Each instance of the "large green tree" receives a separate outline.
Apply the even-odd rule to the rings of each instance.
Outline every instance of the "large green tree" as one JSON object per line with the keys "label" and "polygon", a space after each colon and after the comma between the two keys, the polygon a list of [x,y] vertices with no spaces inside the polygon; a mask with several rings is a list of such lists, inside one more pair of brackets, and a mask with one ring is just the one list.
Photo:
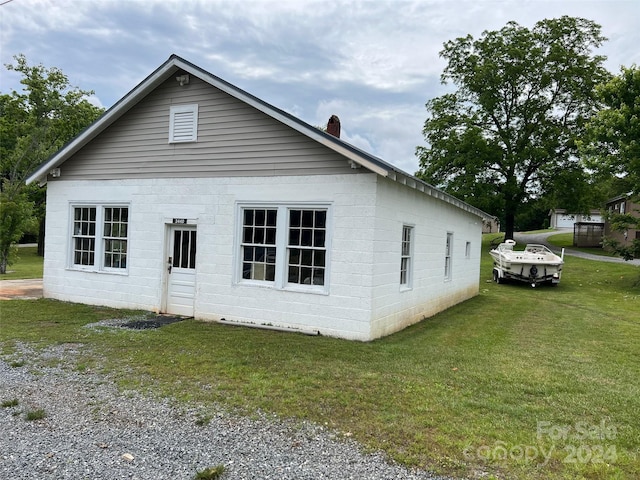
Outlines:
{"label": "large green tree", "polygon": [[610,76],[603,66],[604,57],[592,53],[605,39],[601,34],[600,26],[588,19],[564,17],[539,21],[530,30],[512,21],[499,31],[485,31],[477,41],[471,35],[446,42],[440,55],[449,62],[442,75],[442,83],[451,82],[458,90],[430,100],[426,105],[429,115],[422,130],[427,144],[417,148],[420,166],[417,176],[477,206],[502,217],[507,238],[512,238],[516,215],[523,204],[547,195],[563,202],[563,207],[585,209],[584,173],[576,156],[576,138],[582,133],[585,121],[592,115],[596,106],[595,86]]}
{"label": "large green tree", "polygon": [[36,186],[25,187],[25,179],[33,170],[98,117],[103,110],[91,104],[87,99],[93,92],[71,86],[67,77],[58,67],[47,68],[42,65],[29,65],[24,55],[16,55],[15,63],[4,65],[8,70],[20,73],[23,88],[21,92],[0,93],[0,273],[5,273],[12,259],[13,246],[25,232],[44,220],[44,193]]}
{"label": "large green tree", "polygon": [[[640,199],[640,69],[635,65],[629,68],[621,67],[621,73],[595,89],[604,107],[587,123],[585,135],[579,145],[585,164],[593,173],[594,178],[599,181],[611,183],[613,178],[617,189],[616,194],[628,194],[636,200]],[[630,228],[640,229],[640,212],[628,212],[622,215],[611,215],[609,220],[617,231],[624,231]],[[626,259],[640,258],[640,240],[635,239],[627,245],[610,242],[615,251]]]}

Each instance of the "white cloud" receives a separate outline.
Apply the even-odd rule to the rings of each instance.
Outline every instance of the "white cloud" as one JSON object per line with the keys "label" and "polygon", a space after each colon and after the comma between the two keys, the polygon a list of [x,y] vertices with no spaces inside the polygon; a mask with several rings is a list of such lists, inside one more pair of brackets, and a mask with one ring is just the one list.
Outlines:
{"label": "white cloud", "polygon": [[415,147],[423,143],[421,132],[426,113],[423,109],[416,110],[413,104],[397,104],[381,106],[372,105],[368,106],[346,100],[333,100],[319,102],[316,108],[313,125],[325,126],[331,115],[337,114],[341,121],[342,139],[362,149],[375,155],[405,171],[412,174],[418,169],[418,164],[415,154]]}
{"label": "white cloud", "polygon": [[102,108],[106,108],[105,106],[97,95],[93,94],[87,97],[87,101],[91,104],[97,107]]}
{"label": "white cloud", "polygon": [[[620,65],[640,64],[640,2],[620,0],[536,0],[443,1],[431,0],[372,0],[368,1],[284,0],[279,1],[241,0],[118,0],[17,0],[0,7],[1,63],[11,62],[13,54],[24,53],[30,62],[60,67],[75,86],[96,92],[94,100],[109,107],[174,53],[312,124],[323,125],[332,113],[341,117],[344,139],[412,173],[417,169],[414,148],[423,143],[421,132],[426,113],[423,103],[445,91],[438,79],[446,63],[437,55],[445,41],[470,33],[476,38],[485,30],[499,29],[512,19],[529,28],[537,21],[565,14],[589,18],[603,25],[603,33],[610,38],[600,53],[610,56],[606,66],[616,72]],[[17,88],[17,77],[2,71],[2,92]]]}

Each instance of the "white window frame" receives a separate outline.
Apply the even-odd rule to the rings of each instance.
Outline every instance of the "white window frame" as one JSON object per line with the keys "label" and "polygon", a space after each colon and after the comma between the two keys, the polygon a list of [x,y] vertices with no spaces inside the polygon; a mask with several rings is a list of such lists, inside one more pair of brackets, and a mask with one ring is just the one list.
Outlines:
{"label": "white window frame", "polygon": [[471,257],[471,242],[469,241],[467,241],[465,247],[465,258],[470,259]]}
{"label": "white window frame", "polygon": [[402,228],[400,271],[400,289],[403,291],[412,289],[413,283],[414,244],[415,230],[414,225],[404,224]]}
{"label": "white window frame", "polygon": [[198,104],[185,104],[183,105],[176,105],[170,106],[169,144],[176,143],[197,142],[198,124]]}
{"label": "white window frame", "polygon": [[452,268],[453,250],[454,236],[453,232],[447,232],[446,236],[445,253],[445,268],[444,277],[445,281],[452,281]]}
{"label": "white window frame", "polygon": [[[278,245],[277,239],[278,231],[278,221],[280,214],[278,208],[270,207],[245,207],[241,208],[240,218],[241,230],[239,242],[241,255],[241,279],[250,281],[274,283]],[[250,224],[244,223],[248,211],[252,211]],[[264,218],[256,218],[263,216],[257,212],[263,212]],[[245,268],[247,275],[251,278],[245,278]],[[248,252],[251,258],[245,258]]]}
{"label": "white window frame", "polygon": [[[131,222],[131,207],[128,203],[72,202],[69,206],[69,229],[68,262],[67,260],[68,269],[73,270],[118,274],[124,275],[128,274],[130,255],[130,245],[131,239],[129,226]],[[105,236],[105,211],[109,208],[124,208],[128,209],[126,227],[127,233],[126,237]],[[92,236],[85,236],[79,235],[74,231],[75,221],[75,210],[78,208],[95,208],[96,213],[95,220],[95,234]],[[112,267],[105,265],[106,241],[114,240],[119,241],[126,241],[125,261],[126,267]],[[94,252],[93,250],[94,261],[92,265],[75,264],[75,238],[94,238]]]}
{"label": "white window frame", "polygon": [[[98,221],[97,217],[98,208],[94,205],[76,205],[71,208],[70,262],[74,268],[83,269],[93,269],[96,261],[96,249],[99,242],[98,237]],[[76,253],[80,253],[82,257],[84,251],[86,255],[92,256],[92,263],[76,263]],[[87,247],[76,248],[76,241],[93,243]],[[76,212],[80,209],[80,218],[76,219]],[[85,216],[85,209],[88,216]]]}
{"label": "white window frame", "polygon": [[[234,241],[235,251],[235,283],[239,285],[263,287],[279,290],[295,291],[307,293],[328,294],[329,290],[332,225],[332,209],[330,203],[299,203],[267,202],[255,203],[237,202],[236,207],[236,237]],[[288,281],[289,275],[289,254],[291,249],[298,249],[296,245],[290,247],[289,242],[290,227],[289,222],[291,210],[313,210],[326,212],[324,232],[324,277],[322,285],[310,283],[292,283]],[[253,244],[244,242],[244,213],[246,209],[267,210],[277,210],[276,225],[276,235],[275,276],[274,280],[246,279],[243,274],[244,254],[243,246],[252,246]],[[322,248],[309,247],[309,249],[321,250]]]}
{"label": "white window frame", "polygon": [[[107,205],[102,207],[102,232],[101,244],[103,248],[101,260],[105,270],[126,270],[128,264],[129,238],[129,210],[128,206],[117,206]],[[119,216],[117,220],[113,216],[115,209],[119,210]],[[122,219],[122,211],[127,209],[126,219]],[[111,255],[110,261],[111,265],[107,265],[106,255]],[[110,218],[107,218],[107,209],[112,210]],[[124,258],[124,266],[112,266],[115,264],[121,265]],[[107,248],[108,243],[112,248]],[[109,224],[109,228],[107,230],[107,224]],[[124,250],[121,249],[124,245]]]}

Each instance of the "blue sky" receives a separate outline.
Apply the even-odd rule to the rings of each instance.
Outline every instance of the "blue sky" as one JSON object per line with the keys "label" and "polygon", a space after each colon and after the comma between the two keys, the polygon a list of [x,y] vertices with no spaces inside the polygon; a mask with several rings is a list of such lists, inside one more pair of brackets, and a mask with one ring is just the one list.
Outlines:
{"label": "blue sky", "polygon": [[[615,74],[622,65],[640,64],[640,0],[477,0],[473,1],[381,0],[348,1],[332,0],[29,0],[0,0],[0,61],[11,64],[13,55],[24,53],[30,63],[61,68],[73,85],[96,92],[92,102],[108,108],[174,53],[313,125],[324,125],[333,113],[341,117],[342,138],[412,174],[419,168],[414,148],[424,143],[421,131],[426,115],[425,102],[451,88],[440,84],[440,75],[446,63],[437,55],[445,41],[470,34],[477,38],[485,30],[501,29],[511,19],[529,28],[538,20],[568,15],[584,17],[600,24],[609,40],[597,53],[608,57],[606,67]],[[3,94],[20,88],[16,74],[0,69],[0,90]]]}

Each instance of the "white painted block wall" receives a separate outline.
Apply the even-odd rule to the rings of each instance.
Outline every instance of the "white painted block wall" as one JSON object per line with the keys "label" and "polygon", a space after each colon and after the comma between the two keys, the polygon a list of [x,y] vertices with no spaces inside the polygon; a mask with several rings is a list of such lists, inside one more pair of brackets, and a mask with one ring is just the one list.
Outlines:
{"label": "white painted block wall", "polygon": [[[377,220],[374,248],[375,255],[371,338],[378,338],[399,330],[476,295],[479,290],[479,281],[482,223],[480,218],[434,198],[381,177],[378,183],[377,198]],[[399,285],[399,266],[403,225],[411,225],[413,229],[413,273],[410,288],[404,288]],[[445,256],[447,232],[453,233],[452,257],[452,272],[450,281],[445,278]],[[470,256],[466,258],[466,242],[470,242]]]}
{"label": "white painted block wall", "polygon": [[[194,218],[198,231],[195,316],[205,320],[219,320],[318,331],[322,334],[367,341],[390,333],[478,293],[481,220],[442,202],[373,174],[183,179],[148,179],[101,181],[53,181],[48,184],[44,293],[45,297],[90,304],[159,311],[161,307],[165,265],[165,228],[172,218]],[[305,293],[241,284],[236,279],[237,202],[330,203],[332,230],[328,294]],[[127,202],[130,206],[128,270],[125,274],[78,271],[70,268],[71,204]],[[403,221],[415,224],[415,266],[412,290],[399,291],[400,245]],[[453,281],[444,282],[444,249],[447,230],[454,230]],[[472,241],[471,259],[463,258],[466,238]]]}
{"label": "white painted block wall", "polygon": [[[361,340],[368,340],[371,303],[370,290],[373,257],[371,253],[374,222],[372,217],[375,200],[375,174],[306,177],[247,177],[200,179],[147,179],[135,180],[50,182],[48,188],[44,291],[46,297],[69,301],[123,308],[137,308],[159,311],[162,299],[165,262],[165,225],[173,218],[196,219],[198,240],[195,316],[203,319],[241,322],[319,331],[323,334]],[[307,202],[330,203],[333,225],[329,294],[303,293],[243,285],[234,281],[237,202]],[[130,218],[128,268],[126,274],[78,271],[70,267],[71,204],[129,202]]]}

